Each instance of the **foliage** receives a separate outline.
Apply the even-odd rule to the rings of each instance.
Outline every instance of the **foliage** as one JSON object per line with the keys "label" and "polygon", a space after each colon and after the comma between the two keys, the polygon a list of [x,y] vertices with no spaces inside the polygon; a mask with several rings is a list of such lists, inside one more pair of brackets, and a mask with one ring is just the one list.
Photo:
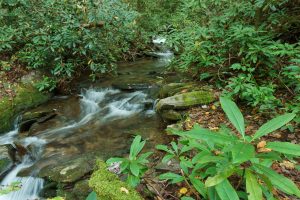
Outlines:
{"label": "foliage", "polygon": [[108,159],[106,164],[110,165],[117,162],[121,162],[120,168],[120,172],[126,174],[127,174],[127,182],[130,186],[135,187],[140,183],[140,180],[148,169],[147,164],[149,163],[148,158],[152,153],[153,152],[149,152],[141,154],[140,153],[144,146],[146,141],[142,141],[142,140],[141,136],[136,136],[133,141],[131,145],[129,157],[127,158],[116,158],[118,157]]}
{"label": "foliage", "polygon": [[[201,80],[205,77],[213,78],[216,84],[222,87],[226,86],[225,92],[230,95],[241,99],[253,106],[260,106],[260,110],[271,110],[283,103],[276,96],[277,91],[285,90],[295,96],[299,96],[298,88],[299,79],[296,75],[299,71],[297,61],[300,50],[299,42],[300,26],[295,22],[300,20],[300,10],[295,1],[285,0],[272,1],[260,0],[250,1],[242,0],[232,0],[229,4],[227,0],[178,0],[169,2],[145,3],[144,8],[153,7],[145,10],[153,15],[150,19],[155,19],[158,24],[157,29],[168,37],[169,44],[179,55],[170,66],[173,69],[190,73],[196,79]],[[164,23],[169,28],[162,28]],[[172,13],[168,8],[173,8]]]}
{"label": "foliage", "polygon": [[238,137],[234,132],[224,126],[217,132],[202,128],[197,125],[190,131],[185,131],[171,130],[172,133],[179,136],[179,143],[171,142],[171,148],[165,145],[158,145],[157,149],[167,152],[161,162],[167,162],[171,159],[176,159],[180,164],[181,169],[180,173],[168,172],[160,175],[159,179],[168,180],[173,184],[183,182],[193,191],[195,196],[201,195],[205,199],[219,199],[223,200],[230,199],[243,199],[254,200],[263,199],[263,195],[266,199],[274,199],[272,191],[276,188],[289,195],[300,197],[300,191],[296,185],[291,180],[271,169],[273,163],[287,159],[299,158],[300,145],[284,142],[268,142],[263,146],[259,140],[263,137],[285,125],[295,117],[295,114],[288,113],[275,118],[262,125],[252,136],[246,135],[245,130],[245,122],[242,114],[234,102],[227,98],[221,97],[221,105],[228,118],[239,134]]}
{"label": "foliage", "polygon": [[[33,70],[37,69],[49,72],[54,82],[61,82],[72,79],[76,74],[82,70],[86,69],[90,70],[94,78],[103,73],[113,72],[115,69],[115,62],[120,59],[126,59],[131,56],[131,52],[139,48],[142,40],[138,32],[138,28],[135,23],[138,13],[133,10],[125,3],[120,0],[104,0],[88,1],[82,0],[78,1],[70,0],[65,1],[53,0],[45,0],[47,1],[35,0],[31,1],[25,0],[0,0],[0,60],[8,62],[11,61],[15,65],[19,64]],[[44,80],[39,89],[52,89],[56,86],[52,83],[48,87],[49,80]]]}

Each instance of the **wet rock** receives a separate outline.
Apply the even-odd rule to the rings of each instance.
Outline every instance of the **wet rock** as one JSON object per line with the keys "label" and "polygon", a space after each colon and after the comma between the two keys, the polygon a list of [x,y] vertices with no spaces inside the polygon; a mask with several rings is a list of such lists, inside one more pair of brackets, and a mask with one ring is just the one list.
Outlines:
{"label": "wet rock", "polygon": [[63,183],[70,183],[75,182],[79,180],[83,177],[92,172],[95,162],[95,156],[93,155],[88,155],[84,154],[65,162],[63,162],[59,164],[54,166],[50,165],[42,169],[39,173],[39,177],[43,178],[47,178],[52,181]]}
{"label": "wet rock", "polygon": [[42,123],[47,121],[53,118],[58,114],[54,112],[56,111],[51,110],[53,111],[43,111],[31,112],[27,112],[22,115],[22,121],[21,121],[19,126],[19,130],[21,133],[29,131],[31,127],[34,123]]}
{"label": "wet rock", "polygon": [[206,91],[192,91],[194,92],[189,92],[172,96],[159,100],[159,101],[156,105],[156,111],[160,112],[167,109],[184,109],[189,107],[198,105],[211,103],[214,99],[214,94],[213,96],[212,92]]}
{"label": "wet rock", "polygon": [[80,180],[82,181],[78,181],[70,191],[69,189],[66,193],[67,199],[78,200],[85,200],[86,198],[92,190],[89,186],[89,184],[88,180]]}
{"label": "wet rock", "polygon": [[13,159],[11,158],[11,154],[10,150],[9,145],[4,145],[0,146],[0,180],[5,176],[10,169],[12,169],[13,165]]}
{"label": "wet rock", "polygon": [[126,90],[130,91],[139,90],[147,89],[151,87],[151,84],[147,83],[133,83],[135,82],[129,83],[120,82],[116,82],[112,84],[113,86],[114,87],[121,90]]}
{"label": "wet rock", "polygon": [[53,182],[49,182],[51,183],[46,183],[42,189],[39,194],[40,197],[47,198],[51,198],[57,196],[57,183]]}
{"label": "wet rock", "polygon": [[89,182],[89,186],[97,193],[97,197],[100,199],[111,200],[142,200],[143,198],[132,188],[124,182],[120,181],[117,175],[112,173],[107,170],[107,166],[103,161],[99,161],[97,164],[98,168],[92,175]]}
{"label": "wet rock", "polygon": [[182,114],[180,112],[173,110],[163,110],[161,114],[160,114],[163,119],[163,120],[168,121],[178,121],[182,119]]}

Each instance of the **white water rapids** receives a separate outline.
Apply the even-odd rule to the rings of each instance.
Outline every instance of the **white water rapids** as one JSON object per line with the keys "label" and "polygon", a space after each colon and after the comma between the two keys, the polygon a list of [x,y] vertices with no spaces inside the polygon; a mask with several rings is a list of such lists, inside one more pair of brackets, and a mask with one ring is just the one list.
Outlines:
{"label": "white water rapids", "polygon": [[[34,137],[29,137],[19,140],[17,139],[18,133],[18,127],[16,126],[15,130],[9,132],[1,136],[0,137],[0,145],[6,144],[10,144],[14,145],[14,141],[16,141],[27,149],[29,153],[23,157],[21,163],[17,164],[6,176],[1,182],[1,185],[5,187],[15,182],[19,182],[21,186],[19,190],[9,193],[10,194],[0,196],[0,200],[34,200],[41,199],[39,193],[43,187],[44,182],[43,179],[38,178],[33,175],[28,177],[18,177],[19,172],[33,165],[42,155],[43,149],[45,145],[53,140],[56,140],[60,137],[64,138],[71,134],[73,130],[85,125],[92,120],[97,120],[103,123],[130,116],[145,111],[144,102],[147,101],[147,95],[141,91],[126,93],[119,90],[111,89],[88,89],[82,91],[80,102],[81,114],[80,119],[76,122],[70,122],[62,127],[45,130]],[[154,113],[148,110],[144,113]]]}

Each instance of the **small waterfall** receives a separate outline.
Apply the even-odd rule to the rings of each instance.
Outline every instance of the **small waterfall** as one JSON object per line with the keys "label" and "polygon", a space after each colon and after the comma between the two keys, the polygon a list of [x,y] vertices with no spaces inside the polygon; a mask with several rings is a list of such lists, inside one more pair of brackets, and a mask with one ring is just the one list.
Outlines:
{"label": "small waterfall", "polygon": [[18,190],[5,195],[0,195],[0,200],[34,200],[38,199],[38,195],[39,191],[43,188],[43,183],[44,183],[43,179],[34,177],[18,177],[17,175],[20,171],[33,165],[35,161],[41,153],[42,152],[42,148],[45,143],[45,141],[37,138],[35,137],[27,137],[29,138],[25,138],[22,142],[22,145],[26,148],[30,146],[31,150],[32,150],[31,153],[26,155],[22,157],[22,162],[15,167],[1,182],[1,185],[5,187],[11,184],[17,183],[20,185],[20,189]]}
{"label": "small waterfall", "polygon": [[157,36],[152,41],[156,48],[160,50],[157,52],[152,52],[153,55],[159,58],[160,58],[160,60],[167,63],[171,61],[174,56],[174,53],[167,48],[166,43],[167,39],[165,37]]}

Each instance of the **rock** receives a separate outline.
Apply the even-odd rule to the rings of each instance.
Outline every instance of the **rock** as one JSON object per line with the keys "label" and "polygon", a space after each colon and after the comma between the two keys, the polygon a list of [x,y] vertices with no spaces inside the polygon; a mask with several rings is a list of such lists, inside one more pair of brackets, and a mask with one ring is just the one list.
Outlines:
{"label": "rock", "polygon": [[12,160],[11,156],[10,147],[9,149],[8,145],[3,145],[1,146],[0,147],[0,180],[5,176],[10,169],[12,169],[13,165],[13,158]]}
{"label": "rock", "polygon": [[73,159],[63,162],[56,166],[50,165],[44,168],[39,172],[38,176],[42,178],[47,178],[52,181],[63,183],[70,183],[75,182],[79,180],[88,174],[93,171],[95,162],[95,156],[91,154],[92,155],[88,155],[84,154]]}
{"label": "rock", "polygon": [[98,169],[93,173],[89,181],[89,185],[97,194],[97,199],[110,200],[143,200],[143,199],[135,189],[126,184],[126,183],[119,180],[118,176],[112,173],[107,170],[107,165],[102,161],[98,161],[97,165]]}
{"label": "rock", "polygon": [[45,198],[51,198],[57,196],[57,183],[53,182],[52,182],[45,184],[41,191],[39,192],[39,196]]}
{"label": "rock", "polygon": [[161,114],[160,114],[163,119],[163,120],[168,121],[178,121],[182,119],[182,116],[180,112],[173,110],[163,110]]}
{"label": "rock", "polygon": [[161,112],[162,110],[171,109],[184,109],[189,107],[198,105],[212,103],[210,102],[214,101],[214,96],[211,92],[207,91],[192,91],[194,92],[189,92],[181,94],[179,94],[169,97],[159,100],[155,107],[156,111]]}
{"label": "rock", "polygon": [[75,185],[71,193],[74,195],[74,199],[73,197],[72,200],[85,200],[89,193],[93,191],[92,190],[89,186],[89,181],[87,180],[80,180],[82,181],[78,181]]}
{"label": "rock", "polygon": [[7,131],[12,128],[13,121],[15,120],[16,115],[22,111],[39,105],[47,101],[52,96],[49,94],[43,93],[38,91],[34,86],[30,85],[19,85],[14,88],[16,95],[12,100],[6,97],[2,98],[0,102],[0,133],[3,133]]}
{"label": "rock", "polygon": [[147,83],[133,83],[135,82],[129,83],[120,82],[116,82],[112,84],[112,86],[118,89],[123,90],[127,90],[131,91],[136,90],[140,90],[147,89],[151,87],[151,84]]}
{"label": "rock", "polygon": [[47,121],[53,118],[58,114],[54,112],[56,111],[39,111],[37,112],[26,112],[26,113],[22,115],[22,121],[21,121],[19,126],[19,130],[21,133],[29,131],[32,125],[37,122],[38,123],[42,123]]}

